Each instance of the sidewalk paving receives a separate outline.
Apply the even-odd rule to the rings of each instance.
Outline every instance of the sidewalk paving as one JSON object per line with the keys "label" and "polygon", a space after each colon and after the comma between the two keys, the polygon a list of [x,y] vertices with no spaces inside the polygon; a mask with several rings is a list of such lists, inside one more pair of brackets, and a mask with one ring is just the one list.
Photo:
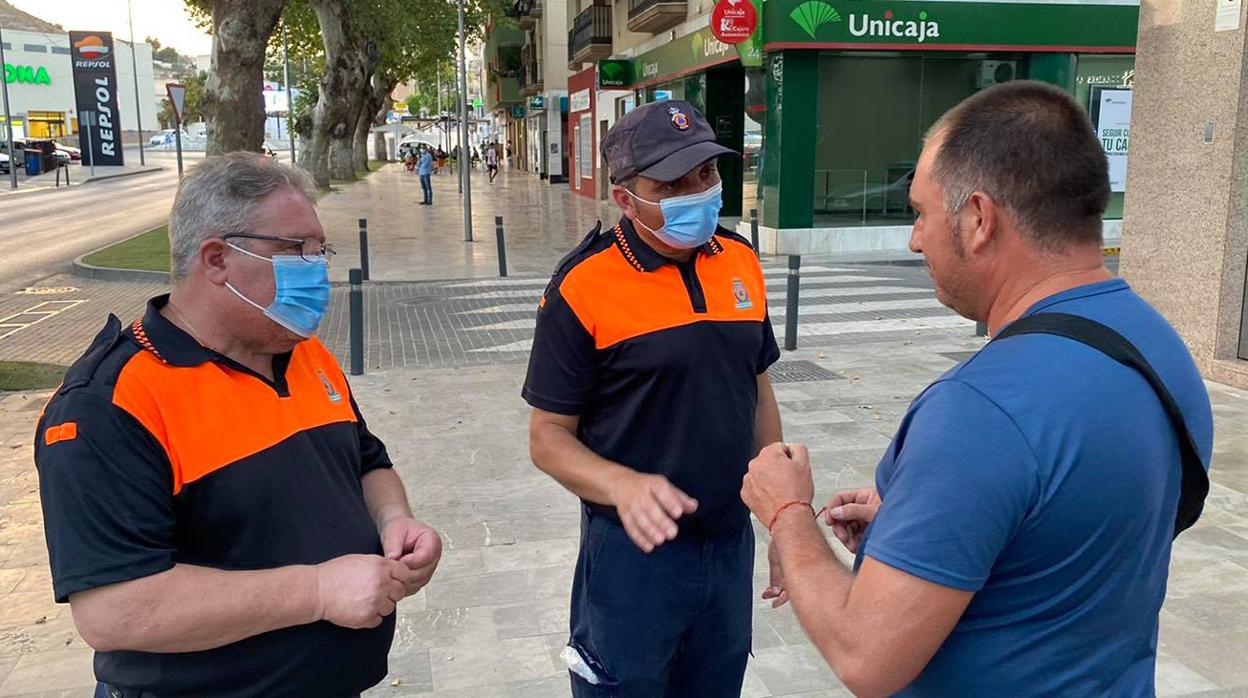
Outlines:
{"label": "sidewalk paving", "polygon": [[[451,175],[435,177],[435,208],[417,206],[419,181],[394,165],[321,199],[321,217],[340,254],[332,273],[339,282],[358,261],[357,217],[369,217],[372,280],[366,287],[366,374],[352,383],[371,428],[386,440],[418,514],[440,529],[447,547],[439,573],[424,591],[401,604],[389,676],[370,696],[557,697],[569,695],[566,672],[556,656],[567,637],[569,588],[576,554],[579,521],[576,500],[528,462],[528,408],[519,398],[537,298],[554,265],[600,217],[613,222],[614,210],[523,174],[507,172],[491,186],[476,177],[473,196],[477,243],[463,243],[460,198]],[[804,257],[799,351],[786,352],[773,374],[788,439],[810,444],[820,499],[842,488],[871,484],[875,467],[910,399],[944,370],[983,345],[966,322],[935,303],[925,269]],[[1248,696],[1248,449],[1248,394],[1210,383],[1217,425],[1212,491],[1203,520],[1175,545],[1167,604],[1161,613],[1158,695]],[[90,696],[91,654],[73,629],[69,610],[53,604],[32,455],[33,426],[47,392],[0,394],[0,696]],[[58,274],[39,283],[42,293],[0,296],[0,359],[67,363],[81,353],[110,311],[127,321],[138,316],[145,298],[168,289],[164,284],[105,282]],[[774,611],[760,601],[755,612],[754,658],[747,673],[745,697],[848,696],[803,634],[790,610]],[[337,286],[322,337],[346,363],[346,288]],[[782,260],[764,260],[773,322],[782,337],[784,270]],[[505,216],[512,277],[498,280],[492,222],[496,211]],[[755,588],[766,583],[764,532],[755,526],[760,541]]]}
{"label": "sidewalk paving", "polygon": [[[417,512],[442,532],[447,547],[439,573],[424,591],[401,604],[389,676],[369,696],[556,697],[568,695],[566,674],[556,655],[567,637],[567,603],[578,537],[577,501],[528,462],[527,408],[518,396],[525,364],[514,362],[471,368],[393,369],[357,377],[352,383],[371,428],[386,441]],[[1158,695],[1248,695],[1248,532],[1248,394],[1211,383],[1218,426],[1212,490],[1203,520],[1176,544],[1168,600],[1161,617]],[[817,498],[872,482],[874,468],[910,399],[937,375],[982,344],[982,339],[927,329],[911,335],[798,350],[784,359],[810,362],[832,374],[822,380],[781,381],[776,387],[788,439],[809,443],[816,468]],[[47,393],[21,393],[0,400],[0,696],[53,695],[86,696],[91,680],[89,653],[75,633],[68,609],[52,604],[32,457],[31,430]],[[848,696],[806,639],[790,610],[773,611],[760,601],[756,605],[754,651],[743,695],[751,698]],[[759,542],[755,586],[765,584],[765,533],[756,525]]]}

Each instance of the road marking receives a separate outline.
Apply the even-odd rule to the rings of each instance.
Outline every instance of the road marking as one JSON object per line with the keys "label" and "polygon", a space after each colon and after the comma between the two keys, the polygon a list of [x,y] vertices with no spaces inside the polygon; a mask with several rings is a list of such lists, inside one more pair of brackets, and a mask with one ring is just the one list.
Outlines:
{"label": "road marking", "polygon": [[[959,316],[949,315],[937,317],[818,323],[802,324],[799,320],[798,327],[798,335],[807,337],[859,333],[876,333],[881,332],[972,327],[975,323]],[[783,332],[783,325],[775,329],[778,336]]]}
{"label": "road marking", "polygon": [[0,319],[0,341],[47,319],[86,302],[86,299],[73,300],[46,301],[9,316]]}
{"label": "road marking", "polygon": [[[799,305],[799,318],[813,314],[824,315],[839,315],[851,313],[892,310],[925,309],[945,308],[936,298],[920,298],[916,299],[881,301],[850,301],[838,303],[806,305]],[[774,306],[771,311],[772,318],[783,317],[786,309],[782,306]]]}
{"label": "road marking", "polygon": [[453,314],[458,315],[473,315],[512,312],[526,312],[535,314],[537,310],[536,297],[533,303],[526,303],[502,304],[483,308],[458,311],[454,311]]}

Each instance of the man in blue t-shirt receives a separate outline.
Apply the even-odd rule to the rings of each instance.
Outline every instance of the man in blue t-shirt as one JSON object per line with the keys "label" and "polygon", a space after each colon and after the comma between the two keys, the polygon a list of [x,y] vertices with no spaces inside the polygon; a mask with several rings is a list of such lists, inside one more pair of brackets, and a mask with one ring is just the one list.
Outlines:
{"label": "man in blue t-shirt", "polygon": [[431,179],[434,167],[434,158],[431,148],[425,148],[420,155],[417,166],[417,171],[422,188],[423,198],[419,205],[432,205],[433,199],[433,193]]}
{"label": "man in blue t-shirt", "polygon": [[[1159,612],[1164,599],[1181,473],[1180,439],[1157,394],[1141,373],[1082,343],[1054,335],[1026,334],[995,341],[933,383],[913,402],[877,471],[876,488],[839,493],[830,501],[828,523],[861,564],[855,576],[837,562],[812,516],[813,489],[807,451],[799,445],[769,445],[751,465],[741,495],[772,534],[772,581],[764,596],[778,605],[790,599],[810,638],[849,688],[859,695],[967,696],[1152,695]],[[1206,390],[1185,345],[1161,315],[1102,265],[1100,220],[1109,196],[1106,160],[1085,113],[1063,90],[1022,80],[985,90],[957,106],[932,127],[909,194],[917,215],[910,248],[925,255],[940,301],[966,317],[986,321],[993,335],[1020,318],[1042,313],[1074,314],[1107,325],[1136,346],[1174,397],[1207,471],[1212,445],[1212,415]]]}

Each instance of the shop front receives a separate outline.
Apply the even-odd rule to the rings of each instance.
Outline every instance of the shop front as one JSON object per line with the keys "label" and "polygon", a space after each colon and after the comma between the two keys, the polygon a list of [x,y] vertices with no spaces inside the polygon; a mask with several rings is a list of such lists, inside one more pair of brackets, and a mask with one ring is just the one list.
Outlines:
{"label": "shop front", "polygon": [[596,166],[598,137],[597,130],[596,67],[592,67],[568,77],[568,140],[569,184],[572,191],[588,198],[598,198],[598,181],[600,177]]}
{"label": "shop front", "polygon": [[[906,249],[914,214],[907,203],[909,186],[926,131],[951,107],[978,91],[1012,79],[1032,79],[1052,83],[1072,92],[1093,117],[1110,160],[1114,194],[1106,219],[1121,218],[1123,178],[1113,179],[1114,170],[1125,171],[1138,6],[1121,5],[1053,4],[842,0],[769,0],[764,6],[765,90],[768,116],[763,131],[760,200],[762,250],[785,254]],[[1106,225],[1109,238],[1120,230],[1120,220]]]}
{"label": "shop front", "polygon": [[526,126],[526,168],[529,173],[538,175],[542,179],[547,179],[547,161],[543,154],[546,150],[545,145],[547,134],[547,115],[544,95],[537,95],[529,98],[525,122]]}

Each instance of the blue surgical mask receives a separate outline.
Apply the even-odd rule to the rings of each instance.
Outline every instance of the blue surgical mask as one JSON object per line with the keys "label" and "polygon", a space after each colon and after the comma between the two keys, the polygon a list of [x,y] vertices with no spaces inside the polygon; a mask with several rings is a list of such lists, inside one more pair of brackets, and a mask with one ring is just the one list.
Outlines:
{"label": "blue surgical mask", "polygon": [[630,191],[630,195],[638,201],[659,207],[664,217],[664,223],[659,229],[651,229],[638,219],[633,221],[653,234],[666,245],[676,249],[693,249],[705,244],[712,238],[718,225],[719,213],[722,206],[722,183],[717,183],[701,193],[683,196],[665,198],[658,202],[652,202],[641,198]]}
{"label": "blue surgical mask", "polygon": [[329,305],[330,295],[330,284],[328,276],[328,262],[324,257],[309,260],[300,255],[276,255],[270,258],[257,255],[233,244],[226,243],[241,253],[270,262],[273,266],[276,292],[273,302],[266,308],[248,298],[227,282],[226,287],[245,302],[260,310],[273,321],[297,335],[308,338],[314,335]]}

